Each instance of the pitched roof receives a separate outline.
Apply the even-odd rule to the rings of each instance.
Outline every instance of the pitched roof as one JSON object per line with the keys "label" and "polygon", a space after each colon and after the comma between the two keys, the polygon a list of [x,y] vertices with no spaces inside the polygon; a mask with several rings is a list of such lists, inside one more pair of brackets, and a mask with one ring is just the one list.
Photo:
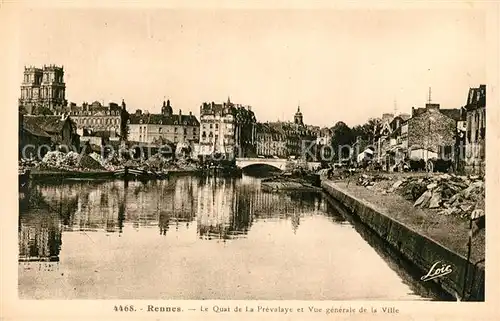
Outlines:
{"label": "pitched roof", "polygon": [[168,116],[161,114],[131,114],[129,118],[131,124],[145,124],[168,125],[180,125],[195,126],[199,126],[199,122],[194,115],[181,115],[181,117],[178,115],[174,115]]}
{"label": "pitched roof", "polygon": [[412,108],[412,113],[411,117],[415,117],[420,115],[424,113],[427,109],[424,107],[420,108]]}
{"label": "pitched roof", "polygon": [[462,118],[462,114],[460,109],[440,109],[440,112],[445,115],[455,120],[456,121],[460,121]]}
{"label": "pitched roof", "polygon": [[47,134],[56,133],[61,132],[67,119],[62,120],[60,116],[39,116],[25,115],[23,118],[23,124],[25,128],[30,128],[34,130],[41,130]]}
{"label": "pitched roof", "polygon": [[477,88],[470,88],[469,91],[467,101],[465,108],[468,110],[472,110],[477,108],[486,107],[486,85],[481,85]]}
{"label": "pitched roof", "polygon": [[407,120],[412,117],[408,114],[399,114],[398,116],[402,118],[404,122],[405,121]]}
{"label": "pitched roof", "polygon": [[211,114],[219,114],[221,115],[233,113],[232,112],[235,105],[229,102],[230,103],[223,103],[219,104],[215,103],[211,102],[213,103],[203,103],[200,108],[200,115]]}
{"label": "pitched roof", "polygon": [[23,127],[22,129],[35,136],[44,137],[50,137],[48,138],[52,137],[40,127],[36,122],[24,121],[24,118],[23,120]]}

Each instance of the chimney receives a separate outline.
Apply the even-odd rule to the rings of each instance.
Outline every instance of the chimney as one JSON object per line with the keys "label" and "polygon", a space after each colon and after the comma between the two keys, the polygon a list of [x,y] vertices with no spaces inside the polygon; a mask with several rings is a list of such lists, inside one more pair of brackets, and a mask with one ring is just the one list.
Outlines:
{"label": "chimney", "polygon": [[180,108],[179,110],[179,124],[183,123],[182,122],[182,112]]}
{"label": "chimney", "polygon": [[192,112],[190,110],[189,115],[190,116],[192,116]]}
{"label": "chimney", "polygon": [[426,106],[426,110],[434,109],[437,110],[439,109],[440,105],[435,103],[427,103]]}

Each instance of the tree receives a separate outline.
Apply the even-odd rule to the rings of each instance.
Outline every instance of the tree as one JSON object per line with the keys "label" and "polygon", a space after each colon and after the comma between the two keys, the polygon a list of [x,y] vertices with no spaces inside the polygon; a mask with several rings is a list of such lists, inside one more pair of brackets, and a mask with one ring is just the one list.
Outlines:
{"label": "tree", "polygon": [[376,134],[376,130],[380,124],[380,119],[376,118],[371,118],[364,124],[353,127],[352,132],[355,140],[358,137],[363,140],[371,144],[375,141],[374,140]]}
{"label": "tree", "polygon": [[351,128],[343,122],[339,120],[331,129],[332,133],[332,137],[331,141],[332,147],[336,155],[335,159],[340,160],[341,158],[345,159],[349,157],[350,148],[346,147],[353,143],[354,139],[353,133]]}

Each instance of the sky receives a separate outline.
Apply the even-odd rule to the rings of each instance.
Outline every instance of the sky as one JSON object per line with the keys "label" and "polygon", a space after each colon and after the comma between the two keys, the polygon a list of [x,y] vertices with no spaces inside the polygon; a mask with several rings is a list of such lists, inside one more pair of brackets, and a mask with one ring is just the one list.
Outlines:
{"label": "sky", "polygon": [[16,82],[21,85],[24,65],[63,64],[65,71],[66,99],[79,105],[84,101],[119,102],[124,98],[131,113],[138,109],[159,112],[164,99],[170,99],[175,112],[199,114],[201,102],[225,102],[229,96],[232,102],[252,106],[258,121],[292,120],[299,103],[307,124],[332,127],[338,120],[353,126],[386,112],[411,113],[411,108],[424,106],[428,98],[429,87],[432,87],[432,101],[441,104],[441,108],[458,108],[465,104],[468,89],[486,82],[486,57],[485,16],[483,11],[471,9],[449,10],[339,10],[333,9],[309,10],[167,9],[40,9],[25,11],[19,21],[18,38],[19,49]]}

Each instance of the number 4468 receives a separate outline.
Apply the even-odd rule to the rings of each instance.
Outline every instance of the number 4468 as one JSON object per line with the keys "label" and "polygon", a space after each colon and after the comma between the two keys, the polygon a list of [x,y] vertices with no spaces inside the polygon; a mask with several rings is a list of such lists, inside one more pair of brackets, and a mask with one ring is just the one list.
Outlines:
{"label": "number 4468", "polygon": [[114,307],[114,311],[117,312],[131,312],[135,311],[135,309],[133,305],[123,305],[125,306],[119,305],[115,305]]}

